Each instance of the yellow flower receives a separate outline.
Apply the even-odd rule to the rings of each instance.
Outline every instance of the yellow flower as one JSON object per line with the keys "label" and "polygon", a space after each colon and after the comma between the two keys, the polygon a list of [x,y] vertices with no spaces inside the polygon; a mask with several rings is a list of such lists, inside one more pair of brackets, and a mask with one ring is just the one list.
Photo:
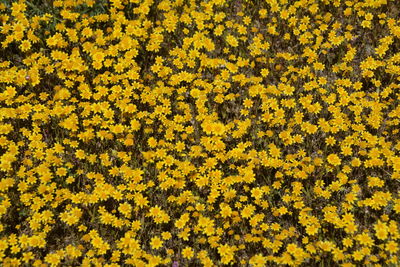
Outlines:
{"label": "yellow flower", "polygon": [[389,228],[384,222],[380,221],[378,221],[374,226],[375,234],[378,239],[382,240],[386,240],[388,236],[389,232]]}
{"label": "yellow flower", "polygon": [[361,245],[364,245],[369,247],[373,246],[374,242],[373,240],[368,233],[365,233],[361,234],[356,237],[358,241],[359,241]]}
{"label": "yellow flower", "polygon": [[221,246],[220,247],[219,245],[218,250],[219,255],[220,253],[221,259],[222,264],[228,264],[232,262],[234,258],[235,251],[235,247],[230,246],[227,244]]}
{"label": "yellow flower", "polygon": [[19,46],[22,52],[24,52],[28,51],[31,47],[31,42],[29,40],[25,40],[21,42],[20,46]]}
{"label": "yellow flower", "polygon": [[328,136],[330,137],[327,137],[325,142],[326,142],[327,145],[332,146],[336,143],[336,139],[332,136]]}
{"label": "yellow flower", "polygon": [[105,54],[104,53],[100,51],[95,51],[97,52],[93,53],[92,57],[95,62],[102,62],[104,60],[105,56]]}
{"label": "yellow flower", "polygon": [[45,258],[45,261],[51,265],[49,266],[58,266],[61,260],[60,256],[59,255],[55,253],[50,253],[52,254],[47,254]]}
{"label": "yellow flower", "polygon": [[248,218],[252,216],[255,210],[255,206],[251,205],[251,204],[247,205],[243,208],[243,209],[241,213],[242,217],[244,218]]}
{"label": "yellow flower", "polygon": [[120,204],[118,208],[119,211],[123,214],[128,217],[130,217],[130,213],[132,209],[132,206],[128,203],[125,202],[125,203]]}
{"label": "yellow flower", "polygon": [[398,243],[392,240],[390,240],[389,242],[388,240],[388,244],[387,242],[385,246],[386,251],[387,251],[392,254],[396,254],[399,250],[399,248]]}
{"label": "yellow flower", "polygon": [[61,126],[65,128],[74,132],[78,130],[78,116],[74,113],[71,115],[66,119],[61,122],[60,125]]}
{"label": "yellow flower", "polygon": [[191,259],[194,255],[194,252],[191,247],[187,246],[182,250],[182,256],[187,259]]}
{"label": "yellow flower", "polygon": [[163,242],[157,235],[155,238],[154,236],[151,240],[150,244],[153,250],[154,249],[158,249],[162,247],[163,246]]}
{"label": "yellow flower", "polygon": [[62,167],[60,168],[58,168],[56,172],[57,175],[60,176],[64,176],[68,173],[67,172],[66,168]]}
{"label": "yellow flower", "polygon": [[340,165],[341,163],[341,159],[335,154],[330,154],[327,158],[328,162],[333,165],[336,166]]}
{"label": "yellow flower", "polygon": [[264,67],[261,71],[262,78],[263,77],[267,77],[269,73],[269,70],[265,68]]}
{"label": "yellow flower", "polygon": [[395,172],[396,171],[400,172],[400,157],[393,157],[392,160],[393,164],[393,168]]}
{"label": "yellow flower", "polygon": [[252,265],[250,266],[259,267],[267,266],[267,258],[260,254],[258,254],[254,256],[250,259],[249,263]]}
{"label": "yellow flower", "polygon": [[237,47],[239,44],[237,40],[233,35],[229,34],[226,37],[226,39],[227,43],[233,47]]}
{"label": "yellow flower", "polygon": [[172,238],[172,236],[170,232],[163,232],[161,235],[163,240],[168,240]]}
{"label": "yellow flower", "polygon": [[212,127],[212,132],[214,135],[218,135],[219,136],[224,134],[225,132],[225,126],[221,123],[216,122],[211,125]]}
{"label": "yellow flower", "polygon": [[223,218],[226,218],[231,216],[232,212],[232,210],[230,206],[224,203],[220,204],[220,209],[221,209],[220,213]]}

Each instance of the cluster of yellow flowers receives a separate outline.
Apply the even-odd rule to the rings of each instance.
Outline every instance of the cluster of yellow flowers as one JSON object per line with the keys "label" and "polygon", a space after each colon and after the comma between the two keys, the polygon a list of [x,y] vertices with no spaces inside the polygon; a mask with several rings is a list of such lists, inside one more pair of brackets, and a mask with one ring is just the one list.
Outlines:
{"label": "cluster of yellow flowers", "polygon": [[383,266],[400,264],[400,8],[397,0],[268,0],[261,1],[192,0],[19,0],[0,2],[0,266],[177,266],[274,266],[278,265]]}

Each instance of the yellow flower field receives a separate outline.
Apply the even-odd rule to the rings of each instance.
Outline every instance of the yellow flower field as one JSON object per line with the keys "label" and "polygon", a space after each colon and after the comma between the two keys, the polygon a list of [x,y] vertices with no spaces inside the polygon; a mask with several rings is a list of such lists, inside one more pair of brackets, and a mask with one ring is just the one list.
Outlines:
{"label": "yellow flower field", "polygon": [[395,0],[53,0],[2,0],[0,4],[0,266],[344,266],[400,266],[400,2]]}

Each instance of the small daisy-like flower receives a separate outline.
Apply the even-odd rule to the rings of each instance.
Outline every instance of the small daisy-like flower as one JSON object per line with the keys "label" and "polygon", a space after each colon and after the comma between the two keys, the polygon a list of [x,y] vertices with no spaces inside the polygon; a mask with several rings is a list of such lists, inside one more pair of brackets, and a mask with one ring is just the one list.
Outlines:
{"label": "small daisy-like flower", "polygon": [[336,166],[340,165],[341,163],[341,159],[335,154],[330,154],[327,158],[328,162],[333,165]]}

